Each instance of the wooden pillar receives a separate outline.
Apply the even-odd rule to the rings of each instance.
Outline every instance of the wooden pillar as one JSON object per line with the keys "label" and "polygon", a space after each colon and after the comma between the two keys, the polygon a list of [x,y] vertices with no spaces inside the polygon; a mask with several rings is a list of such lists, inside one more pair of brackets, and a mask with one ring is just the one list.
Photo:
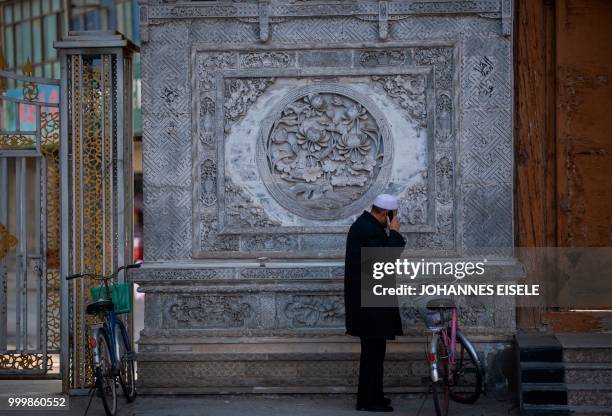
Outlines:
{"label": "wooden pillar", "polygon": [[[538,247],[555,246],[557,241],[556,208],[555,80],[555,19],[554,0],[523,0],[517,2],[516,59],[516,182],[516,226],[517,246],[522,247]],[[538,329],[546,306],[524,308],[519,305],[517,312],[517,326],[522,329]],[[526,264],[528,274],[526,283],[537,283],[539,264]]]}

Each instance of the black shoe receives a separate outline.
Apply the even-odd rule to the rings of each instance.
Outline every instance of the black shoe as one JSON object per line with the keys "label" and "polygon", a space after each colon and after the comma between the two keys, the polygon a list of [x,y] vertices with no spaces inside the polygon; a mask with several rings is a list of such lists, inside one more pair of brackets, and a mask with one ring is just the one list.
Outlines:
{"label": "black shoe", "polygon": [[388,397],[383,397],[380,402],[382,405],[389,406],[391,403],[391,399],[387,398]]}
{"label": "black shoe", "polygon": [[389,406],[390,405],[378,404],[372,404],[374,405],[361,406],[357,405],[356,410],[360,411],[379,412],[393,412],[393,407]]}

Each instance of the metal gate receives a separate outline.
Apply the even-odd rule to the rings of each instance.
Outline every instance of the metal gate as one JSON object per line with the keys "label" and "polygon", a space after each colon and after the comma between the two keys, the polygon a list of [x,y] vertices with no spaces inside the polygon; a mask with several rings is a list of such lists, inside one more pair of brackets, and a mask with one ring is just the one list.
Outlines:
{"label": "metal gate", "polygon": [[[114,32],[72,32],[54,45],[59,52],[62,65],[61,86],[62,105],[60,166],[61,174],[61,271],[63,276],[75,273],[109,274],[118,266],[132,263],[132,214],[133,208],[131,70],[132,53],[139,49],[122,35]],[[90,350],[87,340],[88,327],[95,322],[95,317],[86,314],[86,305],[91,302],[90,288],[96,283],[86,279],[68,281],[62,279],[60,288],[62,308],[61,319],[61,344],[64,391],[72,392],[89,388],[93,380]],[[125,274],[119,273],[119,282],[124,282]]]}
{"label": "metal gate", "polygon": [[[59,145],[60,139],[59,80],[20,75],[0,70],[0,378],[25,377],[43,377],[59,378],[60,318],[60,281],[59,277],[60,259],[60,190]],[[27,65],[23,72],[32,75]]]}

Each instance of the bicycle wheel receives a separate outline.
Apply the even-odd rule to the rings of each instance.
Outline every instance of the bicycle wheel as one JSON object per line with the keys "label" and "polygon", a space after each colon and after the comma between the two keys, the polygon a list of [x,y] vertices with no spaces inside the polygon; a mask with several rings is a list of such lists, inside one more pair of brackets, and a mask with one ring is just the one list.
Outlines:
{"label": "bicycle wheel", "polygon": [[120,383],[127,402],[132,402],[135,398],[136,394],[135,377],[135,372],[133,356],[129,339],[125,326],[122,321],[117,320],[115,332],[118,342],[120,362]]}
{"label": "bicycle wheel", "polygon": [[97,341],[97,345],[100,361],[100,365],[95,369],[96,384],[98,395],[102,400],[105,411],[108,416],[115,416],[117,408],[116,378],[112,373],[111,349],[109,347],[108,337],[105,330],[100,330]]}
{"label": "bicycle wheel", "polygon": [[483,375],[480,361],[473,347],[469,341],[461,332],[457,332],[457,341],[455,351],[455,363],[449,376],[449,384],[450,396],[452,400],[459,403],[472,404],[478,399],[482,391]]}
{"label": "bicycle wheel", "polygon": [[449,372],[447,348],[443,340],[442,334],[439,335],[437,346],[437,352],[436,361],[438,368],[439,381],[432,383],[432,393],[435,409],[437,416],[447,416],[448,414],[450,397],[450,390],[448,380],[448,374]]}

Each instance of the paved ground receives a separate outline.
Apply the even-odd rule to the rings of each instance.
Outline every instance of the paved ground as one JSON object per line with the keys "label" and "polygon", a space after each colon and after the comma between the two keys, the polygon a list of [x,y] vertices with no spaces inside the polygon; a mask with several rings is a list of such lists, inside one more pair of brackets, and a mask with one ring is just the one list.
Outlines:
{"label": "paved ground", "polygon": [[[239,416],[243,415],[254,416],[363,416],[374,413],[358,412],[354,410],[354,397],[346,395],[298,395],[284,396],[243,395],[239,396],[139,396],[133,404],[126,404],[121,396],[119,416]],[[494,400],[483,396],[476,404],[471,406],[451,404],[451,416],[498,416],[519,415],[513,403]],[[430,394],[426,396],[411,396],[391,395],[395,412],[391,415],[412,416],[426,416],[435,415]],[[0,399],[6,402],[7,395],[34,393],[53,395],[58,384],[25,382],[13,382],[0,381]],[[55,415],[72,416],[83,415],[89,398],[81,397],[70,397],[70,411],[51,412],[47,410],[33,411],[0,411],[0,415],[39,416]],[[99,399],[95,398],[88,413],[90,416],[105,415]]]}

